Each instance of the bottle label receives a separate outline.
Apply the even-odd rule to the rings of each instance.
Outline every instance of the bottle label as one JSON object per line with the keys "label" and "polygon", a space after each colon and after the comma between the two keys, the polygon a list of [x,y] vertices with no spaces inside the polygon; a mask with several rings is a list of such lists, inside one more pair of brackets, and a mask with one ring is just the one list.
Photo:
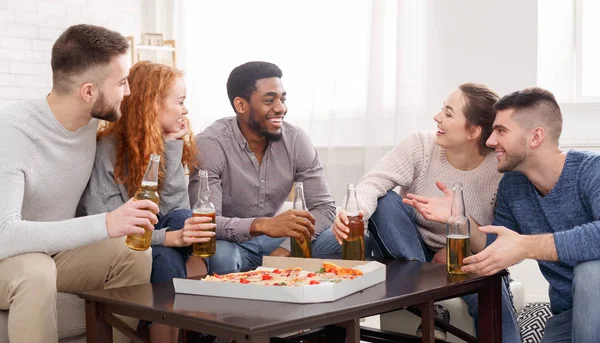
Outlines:
{"label": "bottle label", "polygon": [[200,215],[215,214],[215,209],[204,209],[198,208],[193,210],[193,213],[200,214]]}
{"label": "bottle label", "polygon": [[156,187],[158,186],[158,182],[150,181],[142,181],[142,187]]}

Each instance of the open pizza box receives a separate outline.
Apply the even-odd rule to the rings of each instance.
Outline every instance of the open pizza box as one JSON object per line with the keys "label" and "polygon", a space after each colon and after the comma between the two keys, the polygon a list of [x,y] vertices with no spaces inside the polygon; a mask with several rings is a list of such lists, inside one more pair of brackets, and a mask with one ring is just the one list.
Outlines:
{"label": "open pizza box", "polygon": [[294,286],[279,286],[252,284],[209,282],[190,279],[173,279],[175,291],[177,293],[234,298],[299,303],[314,303],[334,301],[377,284],[386,280],[386,269],[385,265],[375,261],[353,261],[276,257],[264,256],[263,261],[263,266],[258,268],[285,269],[299,267],[307,271],[318,271],[322,266],[323,262],[330,262],[342,267],[360,269],[365,274],[352,280],[347,280],[337,283],[324,283],[316,285]]}

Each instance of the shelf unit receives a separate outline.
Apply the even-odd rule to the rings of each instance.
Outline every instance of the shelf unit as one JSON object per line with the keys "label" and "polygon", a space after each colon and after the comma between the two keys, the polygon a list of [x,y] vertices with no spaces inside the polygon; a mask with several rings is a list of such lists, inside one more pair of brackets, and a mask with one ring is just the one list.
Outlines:
{"label": "shelf unit", "polygon": [[[163,46],[156,46],[137,44],[135,38],[131,36],[126,37],[130,44],[129,52],[131,56],[131,62],[132,66],[140,60],[141,60],[140,55],[144,52],[155,52],[153,59],[149,58],[143,58],[143,60],[150,60],[156,62],[164,63],[173,67],[177,67],[177,57],[176,44],[175,40],[164,40]],[[171,52],[171,57],[169,63],[165,63],[168,61],[163,60],[159,60],[157,56],[166,52]]]}

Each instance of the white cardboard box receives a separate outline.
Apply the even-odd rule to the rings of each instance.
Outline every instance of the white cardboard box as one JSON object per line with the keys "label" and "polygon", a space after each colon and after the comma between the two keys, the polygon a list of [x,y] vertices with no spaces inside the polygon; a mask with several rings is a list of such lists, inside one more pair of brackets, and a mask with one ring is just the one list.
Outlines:
{"label": "white cardboard box", "polygon": [[316,271],[320,269],[324,261],[332,262],[342,267],[356,268],[363,271],[364,275],[351,280],[345,280],[339,283],[325,283],[317,285],[295,286],[271,286],[248,284],[242,284],[211,282],[204,282],[200,280],[184,279],[173,279],[175,292],[178,293],[260,300],[296,303],[314,303],[334,301],[384,281],[386,277],[386,269],[385,265],[375,261],[351,261],[276,257],[264,256],[263,261],[263,268],[278,268],[282,269],[299,267],[307,271]]}

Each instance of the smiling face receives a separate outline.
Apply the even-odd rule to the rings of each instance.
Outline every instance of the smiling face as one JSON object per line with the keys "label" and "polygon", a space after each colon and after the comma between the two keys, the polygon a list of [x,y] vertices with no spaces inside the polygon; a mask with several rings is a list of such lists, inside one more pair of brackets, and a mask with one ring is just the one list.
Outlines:
{"label": "smiling face", "polygon": [[283,120],[287,112],[286,97],[286,93],[284,89],[280,78],[274,77],[262,79],[256,81],[256,90],[251,94],[247,112],[246,121],[247,126],[257,135],[272,141],[277,141],[281,139],[282,135],[282,128]]}
{"label": "smiling face", "polygon": [[469,137],[469,132],[467,128],[467,120],[463,112],[465,105],[465,100],[461,92],[458,88],[450,94],[439,112],[433,117],[437,124],[438,131],[437,129],[435,143],[440,146],[446,149],[450,149],[463,146],[470,142]]}
{"label": "smiling face", "polygon": [[178,77],[170,88],[168,94],[162,100],[162,102],[159,107],[158,119],[163,130],[164,134],[177,133],[185,128],[185,121],[183,116],[189,112],[183,103],[186,97],[186,87],[182,77]]}
{"label": "smiling face", "polygon": [[517,122],[512,119],[512,115],[515,109],[505,109],[497,112],[493,127],[494,129],[486,144],[490,147],[494,149],[497,155],[498,163],[498,172],[505,173],[503,172],[519,171],[526,160],[528,155],[527,133]]}

